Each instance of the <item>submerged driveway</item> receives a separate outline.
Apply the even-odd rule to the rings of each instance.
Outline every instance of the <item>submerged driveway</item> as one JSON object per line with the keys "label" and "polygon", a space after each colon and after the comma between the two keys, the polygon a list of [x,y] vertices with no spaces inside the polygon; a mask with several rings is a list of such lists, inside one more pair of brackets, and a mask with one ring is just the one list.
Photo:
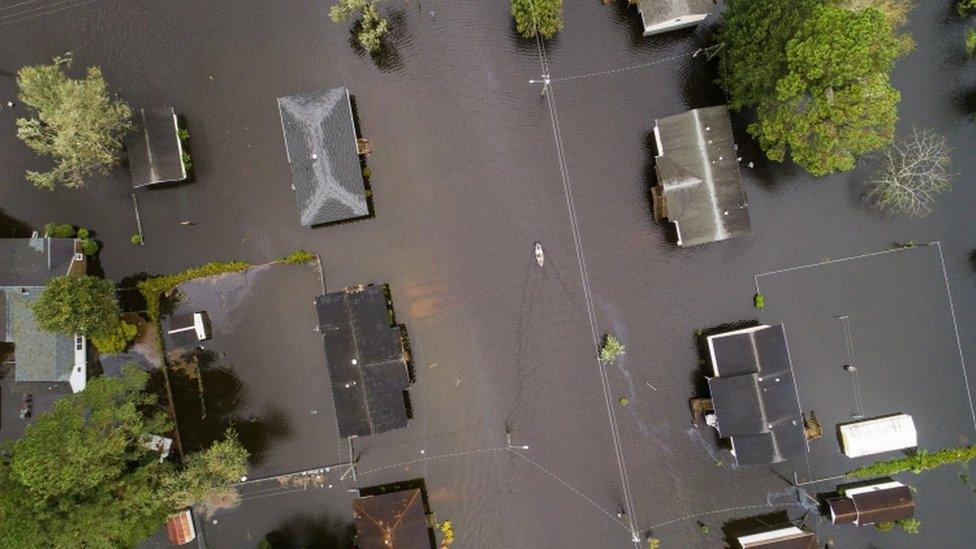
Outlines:
{"label": "submerged driveway", "polygon": [[[323,2],[268,3],[229,1],[169,3],[105,0],[21,22],[0,15],[3,75],[73,49],[78,67],[96,63],[133,107],[169,104],[188,121],[196,176],[190,184],[138,194],[147,245],[128,244],[135,227],[127,173],[123,169],[83,190],[51,193],[29,188],[22,171],[42,166],[14,136],[12,111],[0,110],[0,201],[5,216],[34,228],[52,220],[93,227],[105,245],[100,259],[107,276],[118,280],[141,271],[167,272],[217,259],[246,259],[259,264],[301,247],[321,254],[328,291],[367,282],[389,283],[398,318],[410,334],[417,379],[410,393],[415,417],[406,429],[357,440],[359,487],[424,476],[437,518],[451,519],[462,547],[631,547],[630,521],[670,546],[709,547],[722,543],[721,522],[784,508],[799,514],[809,508],[779,475],[790,476],[790,468],[734,470],[708,437],[692,428],[688,402],[699,380],[694,330],[758,316],[751,304],[753,273],[883,248],[897,240],[941,240],[957,304],[964,352],[976,342],[970,265],[973,198],[959,187],[928,221],[882,219],[859,204],[863,170],[815,181],[792,168],[766,164],[745,135],[738,132],[744,177],[753,223],[752,235],[695,249],[675,249],[651,218],[648,201],[654,151],[650,134],[654,118],[723,101],[708,63],[694,54],[703,38],[690,31],[643,39],[633,11],[592,2],[566,4],[566,29],[544,45],[553,82],[549,97],[529,83],[543,71],[537,43],[515,37],[507,7],[496,3],[429,1],[391,3],[397,48],[377,64],[351,47],[346,27],[331,24]],[[299,227],[275,100],[277,96],[348,85],[373,152],[369,159],[376,218],[314,230]],[[960,48],[939,6],[923,6],[911,21],[920,47],[895,71],[895,84],[903,90],[902,125],[934,124],[962,148],[974,132],[952,101],[961,90],[943,85],[962,60],[945,57]],[[943,506],[919,505],[925,542],[953,548],[972,534],[972,496],[951,471],[917,478],[920,493],[944,494]],[[913,546],[907,535],[822,529],[842,545]],[[622,359],[602,373],[594,359],[593,337],[614,332],[628,346]],[[218,537],[228,547],[265,534],[234,529]],[[230,513],[259,515],[276,497],[264,497]],[[337,441],[326,441],[322,466],[344,457]],[[976,160],[959,154],[953,171],[972,174]],[[535,240],[545,245],[546,265],[540,270],[531,254]],[[13,79],[2,77],[0,95],[13,96]],[[222,524],[250,524],[237,515]],[[3,230],[25,230],[10,220]]]}

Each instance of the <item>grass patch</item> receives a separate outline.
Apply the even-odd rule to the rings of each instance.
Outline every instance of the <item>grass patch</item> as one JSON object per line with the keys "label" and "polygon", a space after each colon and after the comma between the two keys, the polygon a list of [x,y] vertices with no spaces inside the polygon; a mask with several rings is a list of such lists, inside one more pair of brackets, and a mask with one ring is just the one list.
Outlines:
{"label": "grass patch", "polygon": [[902,472],[911,471],[917,474],[927,470],[937,468],[943,465],[954,463],[967,463],[976,458],[976,446],[946,449],[931,453],[926,450],[922,449],[912,456],[879,462],[855,469],[847,473],[847,476],[861,478],[867,477],[890,476]]}
{"label": "grass patch", "polygon": [[316,260],[317,256],[314,254],[305,250],[297,250],[288,255],[280,257],[275,260],[273,264],[287,264],[291,265],[300,264],[306,264]]}
{"label": "grass patch", "polygon": [[253,266],[249,263],[242,261],[234,261],[230,262],[213,262],[197,267],[192,268],[173,274],[154,277],[141,281],[136,285],[146,302],[146,312],[152,322],[158,325],[160,318],[160,300],[163,295],[167,294],[181,284],[193,279],[217,276],[222,274],[245,271]]}

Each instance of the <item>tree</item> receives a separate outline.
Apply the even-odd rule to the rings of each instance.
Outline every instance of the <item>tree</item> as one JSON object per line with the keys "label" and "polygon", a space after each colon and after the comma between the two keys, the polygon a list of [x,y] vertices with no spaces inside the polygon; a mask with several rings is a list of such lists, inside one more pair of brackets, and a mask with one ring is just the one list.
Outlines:
{"label": "tree", "polygon": [[120,311],[115,295],[115,285],[111,281],[87,275],[79,276],[65,275],[52,279],[33,305],[35,319],[41,328],[48,331],[99,338],[110,337],[116,328],[120,318]]}
{"label": "tree", "polygon": [[945,137],[928,130],[913,129],[910,136],[895,143],[885,150],[882,164],[875,176],[869,183],[871,187],[867,194],[866,198],[872,206],[883,211],[894,211],[912,216],[923,217],[929,214],[937,197],[951,188],[951,175],[948,170],[951,161],[949,145]]}
{"label": "tree", "polygon": [[92,337],[92,342],[99,352],[106,354],[118,354],[124,352],[130,342],[136,335],[138,331],[137,326],[120,320],[115,327],[106,334]]}
{"label": "tree", "polygon": [[720,82],[728,93],[730,107],[736,110],[757,105],[775,97],[776,82],[785,74],[787,68],[786,45],[822,0],[729,0],[725,13],[725,23],[716,35],[716,42],[722,45],[724,50],[720,58]]}
{"label": "tree", "polygon": [[914,535],[918,535],[921,521],[915,518],[909,518],[895,521],[895,523],[903,529],[907,533]]}
{"label": "tree", "polygon": [[381,47],[382,39],[388,31],[388,21],[380,15],[375,6],[377,0],[340,0],[331,7],[329,14],[333,22],[342,22],[355,15],[360,15],[357,23],[356,36],[361,46],[369,52],[375,52]]}
{"label": "tree", "polygon": [[168,462],[160,463],[156,452],[142,442],[146,435],[166,433],[171,427],[168,417],[157,408],[155,395],[143,392],[150,375],[130,364],[123,367],[121,378],[100,377],[89,382],[85,391],[59,398],[51,412],[40,415],[19,440],[7,446],[0,459],[0,547],[48,547],[70,549],[81,547],[133,547],[160,528],[168,515],[182,508],[176,506],[189,500],[177,498],[171,486],[204,487],[214,492],[228,491],[231,475],[237,480],[246,473],[247,454],[232,435],[202,453],[189,456],[186,469],[178,471]]}
{"label": "tree", "polygon": [[72,79],[63,72],[71,66],[72,59],[70,55],[55,57],[52,64],[23,67],[17,73],[20,101],[34,111],[34,117],[17,119],[17,134],[35,153],[53,158],[56,166],[48,172],[27,171],[26,178],[36,186],[53,190],[59,185],[71,188],[84,186],[86,178],[96,173],[107,173],[109,168],[117,162],[122,145],[122,136],[131,126],[131,109],[124,101],[111,97],[99,67],[89,67],[85,79]]}
{"label": "tree", "polygon": [[976,12],[976,0],[958,0],[957,5],[957,9],[960,15],[963,16],[971,13]]}
{"label": "tree", "polygon": [[532,38],[538,34],[547,39],[554,37],[563,27],[562,13],[563,5],[562,0],[512,0],[511,7],[511,12],[515,21],[516,31],[525,38]]}
{"label": "tree", "polygon": [[907,22],[908,16],[917,6],[917,0],[840,0],[839,5],[849,10],[858,11],[869,8],[874,8],[879,10],[884,13],[890,26],[894,29],[900,28]]}
{"label": "tree", "polygon": [[122,378],[98,378],[91,381],[85,391],[63,397],[56,402],[52,411],[41,415],[8,450],[0,461],[0,539],[2,547],[101,547],[132,546],[159,528],[170,510],[157,493],[161,476],[171,470],[169,464],[159,464],[153,452],[138,442],[142,435],[167,431],[169,426],[166,416],[158,411],[146,414],[142,411],[155,403],[155,397],[142,392],[149,376],[131,365],[124,368]]}
{"label": "tree", "polygon": [[166,478],[163,482],[163,491],[172,507],[178,509],[194,506],[201,506],[208,514],[217,508],[235,505],[239,500],[237,491],[230,485],[240,481],[247,473],[248,452],[241,446],[234,431],[227,430],[224,440],[216,442],[205,451],[191,455],[187,460],[184,470],[177,475]]}
{"label": "tree", "polygon": [[612,334],[607,334],[599,351],[598,361],[604,364],[609,364],[614,362],[617,358],[625,353],[625,346]]}
{"label": "tree", "polygon": [[851,169],[859,155],[882,148],[892,142],[900,93],[890,85],[888,73],[897,57],[907,51],[908,44],[895,36],[883,13],[875,8],[853,11],[829,5],[815,7],[811,16],[802,25],[786,47],[787,71],[776,84],[776,98],[761,103],[757,110],[758,120],[748,128],[770,159],[782,162],[789,154],[795,162],[817,176]]}

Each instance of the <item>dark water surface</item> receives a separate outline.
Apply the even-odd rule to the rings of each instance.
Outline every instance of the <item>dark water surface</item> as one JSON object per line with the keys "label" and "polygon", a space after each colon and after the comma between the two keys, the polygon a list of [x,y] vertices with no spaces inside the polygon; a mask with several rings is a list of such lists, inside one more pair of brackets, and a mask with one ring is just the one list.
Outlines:
{"label": "dark water surface", "polygon": [[[142,271],[164,273],[215,259],[263,262],[301,247],[321,254],[329,290],[363,282],[389,282],[398,317],[409,331],[418,372],[411,394],[415,417],[409,428],[355,442],[363,453],[357,487],[425,476],[437,518],[453,520],[460,547],[628,547],[630,535],[615,513],[625,505],[601,379],[594,362],[589,321],[548,108],[528,79],[540,77],[536,46],[513,35],[507,1],[430,1],[388,2],[397,19],[396,48],[378,65],[351,47],[345,25],[331,24],[324,1],[165,2],[101,0],[21,22],[19,0],[3,0],[0,14],[0,100],[15,94],[15,69],[72,50],[79,67],[96,63],[133,107],[170,104],[185,118],[191,135],[196,179],[190,184],[138,194],[147,245],[128,244],[136,228],[126,170],[93,181],[86,190],[50,192],[31,189],[22,172],[45,166],[16,140],[11,110],[0,110],[0,206],[7,235],[54,220],[92,227],[105,245],[100,259],[106,275],[117,280]],[[895,70],[894,83],[903,93],[899,131],[928,126],[948,135],[955,149],[955,189],[927,220],[883,218],[861,205],[862,183],[874,165],[869,159],[852,172],[814,181],[794,167],[763,163],[744,134],[737,136],[743,155],[757,167],[742,169],[753,222],[751,236],[686,251],[672,247],[649,215],[648,190],[654,152],[649,137],[654,118],[723,100],[703,59],[689,57],[706,37],[688,31],[642,40],[633,12],[592,0],[566,2],[566,29],[548,45],[555,101],[598,331],[616,333],[627,346],[627,354],[609,371],[610,399],[615,408],[637,524],[671,547],[720,547],[724,520],[786,508],[796,517],[806,510],[777,473],[790,474],[790,468],[731,470],[706,433],[692,429],[688,409],[698,365],[693,330],[758,316],[751,306],[754,273],[887,248],[895,241],[941,241],[966,356],[976,347],[976,290],[970,261],[976,204],[969,187],[976,160],[968,151],[976,130],[966,108],[976,71],[962,54],[965,26],[953,15],[949,0],[924,2],[909,24],[919,46]],[[375,219],[319,229],[300,228],[274,98],[341,84],[354,92],[365,137],[370,138]],[[973,493],[951,469],[908,479],[918,490],[922,535],[820,527],[842,547],[968,547],[974,532]],[[250,501],[206,532],[216,547],[241,547],[281,525],[287,505],[313,522],[318,499],[346,499],[345,484],[331,492]],[[967,414],[956,397],[943,401],[935,387],[921,382],[916,389],[934,410],[951,400],[951,417]],[[861,310],[884,309],[876,294],[851,293]],[[506,425],[528,450],[519,455],[504,448]],[[539,270],[531,257],[536,239],[546,245],[546,269]],[[803,339],[802,328],[790,328],[791,341]],[[911,290],[891,282],[892,296]],[[772,306],[761,320],[777,323]],[[704,535],[694,520],[711,526]]]}

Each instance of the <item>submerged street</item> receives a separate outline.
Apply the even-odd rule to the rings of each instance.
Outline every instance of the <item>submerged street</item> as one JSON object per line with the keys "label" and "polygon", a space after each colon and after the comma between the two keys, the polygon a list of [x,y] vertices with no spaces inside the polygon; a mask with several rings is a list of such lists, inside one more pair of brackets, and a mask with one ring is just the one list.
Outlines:
{"label": "submerged street", "polygon": [[[71,50],[77,71],[94,64],[132,107],[171,105],[187,124],[194,167],[190,183],[135,193],[146,245],[129,243],[137,229],[128,172],[122,167],[79,190],[40,191],[24,181],[24,171],[46,165],[17,140],[14,118],[25,114],[21,106],[0,109],[0,208],[2,237],[23,236],[51,221],[90,227],[103,245],[98,265],[111,280],[173,272],[214,260],[265,263],[299,248],[320,254],[328,292],[364,283],[389,284],[397,319],[409,334],[416,380],[409,392],[414,417],[405,429],[354,440],[358,477],[311,488],[244,491],[244,503],[206,523],[205,538],[214,547],[252,547],[270,531],[286,530],[297,545],[329,547],[352,518],[349,489],[423,477],[437,520],[451,519],[461,548],[645,547],[648,533],[667,547],[722,547],[725,521],[784,510],[839,547],[969,547],[976,531],[974,487],[956,466],[911,477],[922,527],[920,537],[822,524],[812,501],[792,488],[793,473],[841,474],[845,465],[820,462],[739,469],[708,428],[694,428],[688,402],[704,384],[695,331],[747,320],[788,324],[790,343],[807,354],[794,356],[801,402],[806,382],[825,406],[852,400],[821,389],[831,383],[849,391],[842,364],[817,364],[844,352],[844,339],[803,337],[807,319],[837,316],[825,295],[869,314],[875,328],[897,315],[927,312],[897,333],[855,324],[855,341],[891,343],[890,355],[862,345],[862,359],[879,369],[914,349],[913,360],[876,382],[870,399],[911,392],[916,413],[940,423],[922,443],[970,445],[976,442],[964,362],[976,349],[976,273],[971,262],[976,204],[969,182],[976,160],[969,152],[976,130],[969,107],[976,71],[963,52],[964,27],[947,3],[922,2],[908,24],[918,46],[894,69],[894,84],[901,92],[899,133],[923,126],[944,133],[953,147],[954,188],[927,219],[884,217],[862,204],[863,184],[877,164],[868,157],[851,172],[814,180],[798,167],[768,162],[743,129],[747,121],[733,118],[753,232],[733,240],[687,249],[677,248],[651,214],[655,118],[724,102],[712,64],[698,50],[709,43],[706,29],[642,38],[638,15],[624,3],[566,2],[564,31],[545,44],[517,37],[507,4],[424,0],[388,3],[394,47],[377,60],[356,49],[347,25],[330,22],[325,2],[152,2],[147,0],[75,2],[26,13],[16,0],[1,0],[0,13],[0,101],[16,98],[15,70]],[[275,98],[338,86],[350,88],[364,136],[368,138],[374,218],[312,229],[300,227]],[[765,311],[753,308],[757,274],[882,250],[907,241],[938,242],[945,271],[934,246],[904,252],[911,261],[852,268],[831,280],[791,285],[787,278],[770,279]],[[289,466],[325,466],[346,461],[350,450],[334,431],[311,443],[334,419],[308,415],[311,428],[293,422],[265,443],[321,454],[288,457]],[[288,342],[303,333],[316,345],[312,322],[315,276],[282,277],[297,283],[259,286],[287,303],[307,301],[307,317],[265,326]],[[307,407],[333,414],[325,362],[293,365],[269,348],[255,362],[277,370],[249,390],[293,374],[320,385],[324,401]],[[596,340],[612,332],[626,345],[626,353],[611,366],[596,362]],[[806,489],[812,497],[837,487],[826,482]],[[269,476],[291,472],[260,463],[255,468]],[[833,450],[833,431],[815,443]],[[535,242],[544,245],[544,265],[536,261]],[[953,325],[943,279],[951,288]],[[883,411],[898,404],[867,401]]]}

